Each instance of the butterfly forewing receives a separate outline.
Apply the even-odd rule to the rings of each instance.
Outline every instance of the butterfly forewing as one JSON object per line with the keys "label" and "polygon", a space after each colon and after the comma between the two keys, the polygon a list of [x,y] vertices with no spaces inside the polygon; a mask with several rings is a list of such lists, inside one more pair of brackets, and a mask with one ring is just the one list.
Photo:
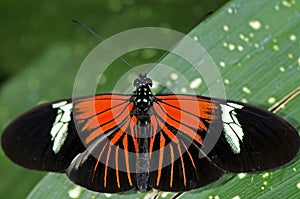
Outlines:
{"label": "butterfly forewing", "polygon": [[2,137],[2,146],[5,154],[15,162],[21,166],[32,169],[50,171],[63,172],[68,167],[70,163],[77,154],[82,152],[86,149],[81,142],[75,127],[72,114],[72,105],[71,100],[63,100],[59,101],[40,105],[20,116],[9,125],[4,131]]}
{"label": "butterfly forewing", "polygon": [[[219,167],[229,172],[235,173],[244,172],[252,172],[273,169],[283,165],[293,159],[299,150],[300,142],[299,135],[296,129],[294,128],[287,122],[275,114],[261,108],[239,102],[231,101],[227,101],[227,104],[221,104],[222,110],[223,130],[221,135],[213,149],[208,155]],[[217,101],[213,103],[218,103],[218,99]]]}

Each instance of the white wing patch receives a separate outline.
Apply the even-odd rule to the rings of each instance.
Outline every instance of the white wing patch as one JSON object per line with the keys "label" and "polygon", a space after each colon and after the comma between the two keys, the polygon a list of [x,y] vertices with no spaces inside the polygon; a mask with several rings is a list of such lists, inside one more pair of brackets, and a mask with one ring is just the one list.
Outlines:
{"label": "white wing patch", "polygon": [[57,109],[57,115],[54,123],[50,132],[52,138],[51,140],[53,141],[53,145],[52,149],[55,154],[57,154],[61,148],[65,141],[67,136],[68,125],[71,120],[71,114],[73,106],[73,104],[66,101],[62,101],[51,105],[55,109]]}
{"label": "white wing patch", "polygon": [[242,128],[236,116],[235,108],[236,109],[241,109],[244,107],[243,106],[238,104],[232,103],[228,103],[226,104],[221,104],[222,114],[222,120],[224,124],[224,127],[225,137],[231,148],[235,154],[241,153],[240,152],[240,142],[243,142],[244,133]]}

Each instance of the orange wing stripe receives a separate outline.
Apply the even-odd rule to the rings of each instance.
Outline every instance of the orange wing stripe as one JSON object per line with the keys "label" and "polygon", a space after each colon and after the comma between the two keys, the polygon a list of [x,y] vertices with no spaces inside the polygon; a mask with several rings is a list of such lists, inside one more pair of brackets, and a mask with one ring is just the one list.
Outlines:
{"label": "orange wing stripe", "polygon": [[[181,155],[180,157],[181,161],[182,169],[184,184],[185,187],[186,185],[186,178],[185,169],[185,165],[183,160],[183,156]],[[179,154],[182,154],[180,146],[180,144],[178,144],[178,148]]]}
{"label": "orange wing stripe", "polygon": [[[208,130],[207,129],[207,128],[203,122],[199,118],[199,116],[186,112],[183,108],[187,107],[181,101],[179,105],[179,102],[174,100],[174,101],[172,104],[172,106],[168,105],[169,103],[169,101],[167,102],[168,104],[162,103],[159,104],[162,106],[166,115],[167,113],[169,117],[168,121],[169,119],[170,124],[174,126],[175,125],[179,126],[179,124],[181,124],[197,130],[198,129]],[[193,109],[197,109],[197,105],[196,107]],[[174,103],[177,102],[176,104]]]}
{"label": "orange wing stripe", "polygon": [[[169,117],[166,114],[159,106],[158,104],[153,104],[154,109],[158,116],[162,118],[159,119],[161,120],[165,119],[165,122],[169,124],[175,128],[175,129],[179,129],[182,133],[183,132],[188,135],[194,140],[198,142],[200,144],[202,144],[202,139],[195,131],[195,129],[192,129],[188,127],[183,124],[180,124],[180,121],[177,122],[173,120]],[[165,132],[167,130],[164,128],[167,128],[164,124],[160,123],[160,125]],[[170,138],[174,136],[171,135],[169,132]]]}
{"label": "orange wing stripe", "polygon": [[125,158],[125,162],[126,166],[127,176],[130,186],[132,186],[132,181],[130,173],[130,166],[129,162],[128,149],[128,137],[127,133],[124,137],[123,142],[124,148]]}
{"label": "orange wing stripe", "polygon": [[[120,129],[113,137],[110,142],[110,145],[115,145],[116,143],[117,142],[118,142],[122,135],[123,137],[124,133],[126,132]],[[128,126],[130,121],[127,121],[125,125],[123,126]]]}
{"label": "orange wing stripe", "polygon": [[219,109],[217,103],[213,103],[210,99],[206,98],[193,96],[187,95],[167,95],[165,96],[157,96],[157,98],[162,100],[169,105],[171,105],[180,108],[181,110],[199,117],[203,119],[213,120],[215,117],[213,113],[213,111]]}
{"label": "orange wing stripe", "polygon": [[99,155],[95,165],[94,168],[93,172],[92,181],[94,180],[94,176],[99,164],[100,160],[107,145],[107,142],[102,149]]}
{"label": "orange wing stripe", "polygon": [[[95,139],[95,138],[99,136],[105,132],[115,127],[116,127],[126,120],[126,116],[128,119],[129,115],[130,109],[131,106],[127,106],[130,108],[123,107],[119,107],[118,110],[112,110],[99,115],[95,121],[95,117],[93,120],[93,121],[98,124],[98,129],[93,131],[90,134],[86,139],[85,142],[88,143]],[[123,132],[127,130],[123,127],[127,125],[123,125],[118,127],[121,128]]]}
{"label": "orange wing stripe", "polygon": [[173,177],[174,163],[174,153],[172,145],[170,143],[169,147],[170,145],[170,149],[171,163],[171,171],[170,182],[169,186],[172,187],[173,183]]}
{"label": "orange wing stripe", "polygon": [[[105,94],[101,95],[98,95],[94,97],[83,98],[79,98],[74,100],[74,117],[75,119],[81,127],[80,132],[88,133],[86,140],[86,144],[87,144],[100,135],[109,130],[117,126],[124,121],[126,117],[129,117],[129,114],[133,107],[133,103],[130,103],[130,96],[128,95]],[[121,129],[124,131],[126,129]]]}
{"label": "orange wing stripe", "polygon": [[117,185],[119,189],[120,187],[119,172],[118,167],[119,162],[117,161],[119,160],[118,157],[119,150],[119,146],[117,146],[116,149],[116,154],[115,158],[116,166],[116,171]]}
{"label": "orange wing stripe", "polygon": [[170,131],[159,119],[158,123],[162,128],[162,129],[166,134],[173,142],[178,143],[179,141],[175,134]]}
{"label": "orange wing stripe", "polygon": [[163,160],[164,152],[165,143],[165,139],[162,134],[161,132],[160,141],[160,152],[159,152],[160,154],[159,159],[158,172],[156,186],[158,186],[160,182],[161,174]]}
{"label": "orange wing stripe", "polygon": [[107,180],[108,166],[109,159],[111,151],[111,147],[109,146],[106,158],[105,170],[104,177],[104,188],[106,188],[106,187],[107,183],[106,185]]}
{"label": "orange wing stripe", "polygon": [[192,163],[195,170],[196,170],[196,168],[193,158],[188,149],[186,145],[182,142],[182,143],[185,148],[186,152],[187,152],[190,159]]}

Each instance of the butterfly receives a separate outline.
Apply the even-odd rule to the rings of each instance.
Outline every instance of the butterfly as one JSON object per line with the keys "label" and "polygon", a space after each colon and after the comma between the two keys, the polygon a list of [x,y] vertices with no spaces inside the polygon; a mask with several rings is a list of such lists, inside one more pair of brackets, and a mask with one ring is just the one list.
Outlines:
{"label": "butterfly", "polygon": [[244,103],[235,101],[183,94],[152,95],[152,80],[145,74],[141,74],[133,81],[134,91],[132,95],[114,94],[100,94],[92,96],[61,100],[43,104],[32,109],[20,116],[9,124],[4,131],[2,137],[2,147],[5,153],[13,162],[26,168],[45,171],[66,173],[67,177],[75,183],[93,191],[111,193],[124,192],[133,189],[144,191],[154,188],[162,191],[181,192],[205,186],[218,180],[226,173],[255,172],[273,169],[281,166],[292,160],[299,150],[300,140],[297,130],[286,121],[272,112]]}

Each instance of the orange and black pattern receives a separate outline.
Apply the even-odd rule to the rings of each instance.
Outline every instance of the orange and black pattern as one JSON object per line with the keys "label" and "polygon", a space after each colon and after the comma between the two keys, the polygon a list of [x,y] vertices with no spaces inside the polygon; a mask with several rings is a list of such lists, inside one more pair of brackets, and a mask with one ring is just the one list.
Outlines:
{"label": "orange and black pattern", "polygon": [[[101,94],[91,97],[84,97],[57,101],[40,105],[21,115],[7,126],[2,136],[2,147],[5,153],[12,161],[26,168],[54,172],[65,172],[72,181],[88,189],[100,192],[115,193],[136,189],[143,191],[153,188],[160,190],[173,192],[186,191],[204,186],[217,180],[226,173],[254,172],[272,169],[283,165],[293,159],[299,150],[300,140],[298,133],[290,124],[278,116],[261,108],[235,101],[179,94],[153,96],[151,91],[152,81],[144,75],[140,75],[134,82],[135,90],[133,95],[109,94]],[[213,138],[215,142],[206,142]]]}

